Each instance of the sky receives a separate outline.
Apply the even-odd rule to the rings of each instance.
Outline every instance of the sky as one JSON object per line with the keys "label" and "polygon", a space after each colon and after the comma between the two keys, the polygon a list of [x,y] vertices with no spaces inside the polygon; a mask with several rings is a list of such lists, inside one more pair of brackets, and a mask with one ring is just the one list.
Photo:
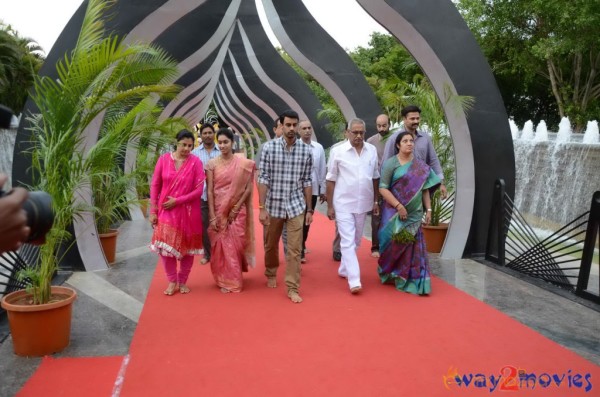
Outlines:
{"label": "sky", "polygon": [[[73,14],[82,2],[82,0],[0,0],[0,20],[16,29],[21,36],[33,39],[48,53],[61,32]],[[383,28],[376,22],[353,0],[302,0],[315,18],[344,49],[351,50],[359,46],[367,46],[370,34],[374,31],[385,32]],[[277,43],[269,29],[265,29],[273,42]],[[344,9],[343,16],[338,10]]]}

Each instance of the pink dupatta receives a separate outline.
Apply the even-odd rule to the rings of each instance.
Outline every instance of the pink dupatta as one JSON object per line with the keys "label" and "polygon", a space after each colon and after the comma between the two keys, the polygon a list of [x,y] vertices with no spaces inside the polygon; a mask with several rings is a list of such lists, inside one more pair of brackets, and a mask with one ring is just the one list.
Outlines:
{"label": "pink dupatta", "polygon": [[[202,163],[196,156],[190,154],[178,170],[175,169],[175,162],[170,152],[161,156],[156,165],[151,185],[151,213],[158,215],[158,222],[154,229],[152,238],[151,249],[161,255],[175,257],[179,259],[188,255],[197,255],[202,253],[202,225],[200,201],[204,185],[205,175]],[[167,201],[169,196],[176,198],[176,206],[168,211],[163,208],[162,204]]]}

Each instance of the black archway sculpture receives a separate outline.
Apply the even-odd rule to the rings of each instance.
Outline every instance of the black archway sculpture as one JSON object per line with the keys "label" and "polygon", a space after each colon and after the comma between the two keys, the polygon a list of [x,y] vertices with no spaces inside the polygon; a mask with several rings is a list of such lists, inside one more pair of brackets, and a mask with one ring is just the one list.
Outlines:
{"label": "black archway sculpture", "polygon": [[[154,41],[170,52],[179,63],[180,73],[178,84],[185,86],[181,94],[166,106],[164,116],[179,115],[195,124],[204,114],[213,100],[221,117],[239,134],[251,134],[257,128],[269,133],[272,121],[284,108],[293,108],[314,124],[317,139],[327,148],[334,141],[324,127],[325,121],[317,119],[316,114],[321,105],[301,78],[280,57],[269,41],[259,20],[254,0],[121,0],[113,11],[115,16],[107,23],[108,29],[130,41]],[[454,144],[457,170],[457,186],[455,210],[442,256],[452,258],[484,253],[493,185],[497,178],[505,179],[510,196],[514,194],[515,167],[512,141],[505,109],[489,66],[462,18],[451,0],[356,0],[368,13],[400,41],[415,58],[431,82],[443,105],[448,93],[475,97],[475,108],[468,114],[444,107]],[[366,120],[372,132],[375,116],[382,111],[360,72],[341,48],[321,29],[300,0],[259,0],[264,5],[270,24],[286,51],[331,93],[346,117],[358,116]],[[106,267],[97,239],[92,218],[74,221],[79,250],[85,269],[92,270]],[[67,25],[49,55],[41,73],[53,76],[55,62],[74,46],[84,13],[85,1]],[[27,182],[28,158],[21,154],[29,138],[22,125],[15,146],[13,180]],[[98,131],[90,131],[89,142],[96,140]],[[33,111],[32,104],[28,104],[26,111]]]}

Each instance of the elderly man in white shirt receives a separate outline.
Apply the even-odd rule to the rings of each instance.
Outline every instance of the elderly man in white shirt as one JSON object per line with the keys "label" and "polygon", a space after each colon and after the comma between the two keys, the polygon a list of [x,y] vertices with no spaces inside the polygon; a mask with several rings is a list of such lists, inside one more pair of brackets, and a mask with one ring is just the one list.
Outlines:
{"label": "elderly man in white shirt", "polygon": [[[325,153],[322,145],[312,140],[313,129],[309,120],[302,120],[299,124],[299,132],[302,142],[310,146],[312,150],[313,160],[313,166],[311,171],[312,187],[312,208],[316,207],[317,201],[320,197],[321,202],[326,201],[326,186],[325,182],[326,172],[326,168]],[[301,256],[301,261],[302,263],[306,262],[305,256],[306,252],[306,242],[310,226],[305,224],[303,230],[303,240]]]}
{"label": "elderly man in white shirt", "polygon": [[326,179],[327,185],[328,218],[336,221],[341,238],[341,262],[338,272],[339,276],[347,278],[351,293],[356,294],[361,291],[360,268],[356,253],[361,241],[365,220],[369,211],[379,214],[379,207],[377,197],[379,178],[378,156],[376,148],[372,145],[364,141],[366,130],[365,122],[360,119],[352,119],[348,125],[347,134],[348,140],[331,151]]}

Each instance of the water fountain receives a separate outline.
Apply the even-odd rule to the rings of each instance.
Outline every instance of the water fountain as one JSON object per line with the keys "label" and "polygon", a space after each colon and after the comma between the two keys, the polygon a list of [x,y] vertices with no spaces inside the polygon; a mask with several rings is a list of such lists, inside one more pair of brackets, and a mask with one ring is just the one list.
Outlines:
{"label": "water fountain", "polygon": [[556,143],[565,143],[569,142],[572,134],[571,124],[569,118],[567,117],[563,117],[560,122],[559,125],[559,129],[556,138]]}
{"label": "water fountain", "polygon": [[547,126],[544,120],[542,120],[538,125],[535,131],[534,141],[537,142],[543,142],[548,141],[548,133]]}
{"label": "water fountain", "polygon": [[572,134],[569,118],[562,118],[557,134],[549,133],[545,122],[541,120],[534,132],[532,121],[525,122],[520,138],[514,139],[516,170],[515,206],[538,226],[552,230],[566,224],[589,209],[590,201],[594,191],[600,190],[600,172],[596,172],[600,159],[600,144],[597,121],[589,122],[585,136],[580,140],[582,134]]}
{"label": "water fountain", "polygon": [[600,134],[599,130],[598,121],[593,120],[595,121],[588,121],[585,133],[583,138],[582,143],[587,144],[599,144],[600,142]]}
{"label": "water fountain", "polygon": [[523,130],[521,134],[521,140],[529,141],[533,139],[534,137],[534,131],[533,122],[529,119],[524,125]]}

